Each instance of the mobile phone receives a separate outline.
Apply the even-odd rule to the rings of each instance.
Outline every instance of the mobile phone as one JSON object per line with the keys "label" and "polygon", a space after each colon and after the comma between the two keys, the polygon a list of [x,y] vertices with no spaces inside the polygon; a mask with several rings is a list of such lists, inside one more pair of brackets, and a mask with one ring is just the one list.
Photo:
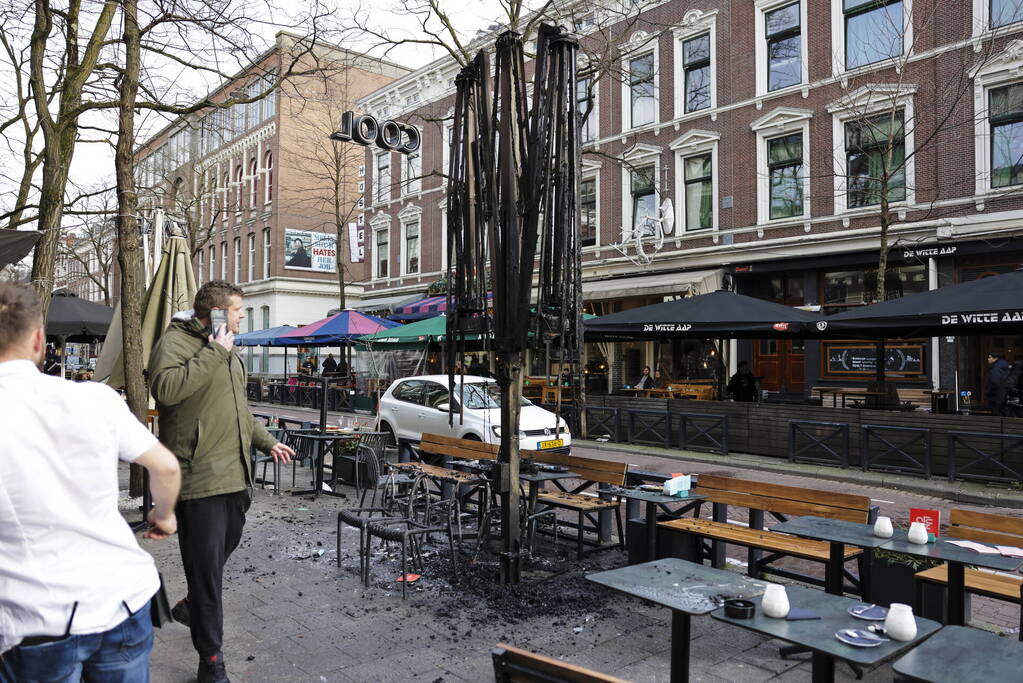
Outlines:
{"label": "mobile phone", "polygon": [[219,336],[227,331],[227,312],[223,309],[211,309],[211,323],[212,333],[215,338]]}

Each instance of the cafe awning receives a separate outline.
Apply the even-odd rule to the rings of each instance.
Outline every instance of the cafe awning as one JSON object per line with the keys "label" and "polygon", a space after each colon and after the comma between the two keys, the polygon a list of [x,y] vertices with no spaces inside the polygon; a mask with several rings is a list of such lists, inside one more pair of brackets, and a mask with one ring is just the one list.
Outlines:
{"label": "cafe awning", "polygon": [[667,273],[635,277],[604,279],[583,282],[583,300],[592,301],[650,295],[677,295],[688,294],[693,295],[706,294],[720,289],[723,275],[722,269]]}
{"label": "cafe awning", "polygon": [[[416,301],[421,298],[421,294],[413,294],[411,295],[407,294],[377,297],[370,299],[366,299],[349,305],[348,309],[356,311],[365,312],[385,311],[392,312],[398,306]],[[331,313],[341,312],[337,310]]]}

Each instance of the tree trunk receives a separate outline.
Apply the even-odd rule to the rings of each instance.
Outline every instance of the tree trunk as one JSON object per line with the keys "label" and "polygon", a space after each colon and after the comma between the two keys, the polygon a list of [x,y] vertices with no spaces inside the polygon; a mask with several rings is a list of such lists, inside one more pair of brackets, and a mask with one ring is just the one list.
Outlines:
{"label": "tree trunk", "polygon": [[501,524],[503,540],[500,567],[500,580],[502,584],[518,584],[520,579],[521,531],[519,513],[519,489],[520,455],[518,438],[522,392],[522,350],[517,350],[508,354],[506,376],[500,379],[502,392],[501,403],[501,441],[499,455],[502,471],[499,483],[501,498]]}
{"label": "tree trunk", "polygon": [[[142,302],[144,283],[142,255],[140,248],[137,214],[137,196],[134,180],[134,108],[139,86],[141,38],[137,21],[137,0],[122,0],[124,21],[123,40],[125,48],[125,68],[119,88],[118,133],[115,154],[115,166],[118,206],[118,261],[122,272],[121,289],[122,336],[125,388],[129,408],[141,422],[146,423],[148,400],[144,375],[143,342],[141,336],[133,331],[142,330]],[[142,495],[141,468],[135,468],[132,472],[130,496]]]}

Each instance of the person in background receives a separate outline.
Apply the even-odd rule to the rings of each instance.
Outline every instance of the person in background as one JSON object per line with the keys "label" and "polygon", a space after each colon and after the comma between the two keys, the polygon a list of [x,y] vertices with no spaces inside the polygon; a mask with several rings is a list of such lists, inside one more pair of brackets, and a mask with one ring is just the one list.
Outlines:
{"label": "person in background", "polygon": [[759,399],[759,394],[756,377],[751,373],[749,362],[744,360],[738,363],[737,371],[730,379],[725,390],[731,395],[733,401],[740,402],[755,402]]}
{"label": "person in background", "polygon": [[337,373],[338,363],[334,358],[332,353],[328,353],[327,357],[322,364],[322,374],[325,375]]}
{"label": "person in background", "polygon": [[640,378],[634,382],[634,388],[639,389],[649,389],[654,388],[654,381],[650,374],[650,366],[644,366]]}
{"label": "person in background", "polygon": [[[295,453],[270,435],[260,421],[252,416],[246,398],[246,372],[242,360],[233,350],[234,335],[238,333],[243,315],[241,288],[225,281],[212,279],[198,290],[191,314],[177,314],[154,348],[149,362],[150,386],[160,414],[160,438],[183,464],[181,499],[176,509],[179,526],[179,544],[189,593],[171,611],[176,620],[189,626],[194,647],[199,654],[198,683],[228,683],[222,651],[223,629],[222,583],[225,564],[241,539],[253,481],[250,455],[252,447],[270,455],[275,461],[288,463]],[[213,309],[225,310],[227,325],[213,334],[211,319]]]}
{"label": "person in background", "polygon": [[300,374],[309,375],[314,375],[316,371],[315,364],[311,358],[307,357],[302,363],[300,367]]}
{"label": "person in background", "polygon": [[986,393],[985,393],[987,405],[994,415],[1006,415],[1007,388],[1010,366],[1000,353],[988,353],[987,361],[989,365],[989,370]]}
{"label": "person in background", "polygon": [[147,539],[166,539],[176,532],[174,505],[181,485],[178,461],[130,411],[116,392],[104,384],[67,382],[38,372],[45,353],[45,335],[40,304],[31,287],[5,282],[0,284],[0,430],[4,444],[0,455],[0,681],[148,681],[153,635],[149,603],[161,584],[153,558],[142,549],[119,510],[118,460],[137,463],[147,470],[155,506],[149,513]]}
{"label": "person in background", "polygon": [[563,366],[560,374],[559,381],[562,386],[571,386],[573,383],[573,376],[572,371],[570,366],[566,365]]}
{"label": "person in background", "polygon": [[662,389],[666,388],[667,384],[662,375],[661,371],[659,369],[654,371],[653,382],[652,386],[649,388]]}
{"label": "person in background", "polygon": [[74,376],[73,381],[77,382],[81,382],[90,381],[89,372],[85,370],[78,370]]}

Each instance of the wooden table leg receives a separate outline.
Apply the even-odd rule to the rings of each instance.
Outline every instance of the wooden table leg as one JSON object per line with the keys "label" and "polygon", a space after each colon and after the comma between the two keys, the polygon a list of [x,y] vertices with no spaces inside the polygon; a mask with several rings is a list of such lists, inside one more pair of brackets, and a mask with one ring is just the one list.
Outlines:
{"label": "wooden table leg", "polygon": [[671,683],[688,683],[689,679],[690,648],[691,638],[691,617],[687,613],[672,610],[671,663],[670,679]]}

